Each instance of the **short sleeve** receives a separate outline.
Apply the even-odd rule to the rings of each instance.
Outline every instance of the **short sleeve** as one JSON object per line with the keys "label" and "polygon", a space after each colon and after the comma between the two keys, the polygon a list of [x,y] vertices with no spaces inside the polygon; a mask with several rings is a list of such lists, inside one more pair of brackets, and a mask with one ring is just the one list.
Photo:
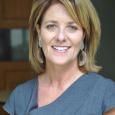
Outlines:
{"label": "short sleeve", "polygon": [[106,112],[114,108],[115,108],[115,82],[114,82],[110,80],[109,80],[106,85],[106,87],[107,87],[104,95],[103,108],[103,112]]}
{"label": "short sleeve", "polygon": [[3,107],[4,110],[11,115],[15,115],[15,101],[16,89],[11,93],[11,95],[10,96]]}
{"label": "short sleeve", "polygon": [[34,91],[36,91],[36,86],[37,84],[36,79],[32,79],[34,80],[30,80],[24,83],[17,86],[12,92],[8,99],[3,107],[4,110],[11,115],[25,115],[25,114],[28,110],[28,106],[30,103],[30,101]]}

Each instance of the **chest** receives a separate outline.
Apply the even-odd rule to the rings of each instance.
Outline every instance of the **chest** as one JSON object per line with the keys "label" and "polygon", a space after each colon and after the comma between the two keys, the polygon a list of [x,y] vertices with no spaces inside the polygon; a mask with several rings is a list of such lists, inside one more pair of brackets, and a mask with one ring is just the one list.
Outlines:
{"label": "chest", "polygon": [[56,100],[63,94],[65,90],[63,89],[50,88],[46,87],[48,88],[44,87],[40,87],[42,88],[39,88],[38,97],[38,103],[39,107],[41,107],[52,103]]}

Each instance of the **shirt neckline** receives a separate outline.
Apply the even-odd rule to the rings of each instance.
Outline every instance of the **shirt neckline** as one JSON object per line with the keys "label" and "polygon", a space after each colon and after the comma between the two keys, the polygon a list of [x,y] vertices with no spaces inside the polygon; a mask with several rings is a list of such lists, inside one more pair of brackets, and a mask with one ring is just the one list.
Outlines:
{"label": "shirt neckline", "polygon": [[[86,77],[89,73],[87,73],[89,72],[85,73],[82,75],[69,86],[62,94],[53,101],[50,103],[40,107],[39,106],[38,104],[38,109],[40,110],[56,105],[54,104],[58,104],[62,99],[63,101],[63,98],[67,98],[65,97],[69,95],[67,94],[71,92],[70,91],[74,88],[73,87],[76,85]],[[39,82],[37,82],[38,86],[37,84],[38,87],[36,93],[38,90],[39,86]],[[38,78],[39,80],[39,77]],[[38,94],[38,93],[37,92],[37,94]],[[38,96],[37,95],[37,97],[38,97]],[[37,100],[37,99],[36,98],[36,100]]]}

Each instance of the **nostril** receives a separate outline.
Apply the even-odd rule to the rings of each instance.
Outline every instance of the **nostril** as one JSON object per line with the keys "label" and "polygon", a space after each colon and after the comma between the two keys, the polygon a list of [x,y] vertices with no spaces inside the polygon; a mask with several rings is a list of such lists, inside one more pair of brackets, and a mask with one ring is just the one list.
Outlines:
{"label": "nostril", "polygon": [[65,36],[64,32],[59,32],[58,37],[57,35],[57,40],[60,41],[65,41]]}

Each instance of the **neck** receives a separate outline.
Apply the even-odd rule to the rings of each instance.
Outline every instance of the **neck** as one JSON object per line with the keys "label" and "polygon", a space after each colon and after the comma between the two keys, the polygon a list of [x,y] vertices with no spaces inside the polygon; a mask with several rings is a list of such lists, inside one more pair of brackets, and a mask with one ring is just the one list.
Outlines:
{"label": "neck", "polygon": [[47,64],[46,69],[46,71],[44,75],[44,80],[49,84],[56,87],[64,87],[64,85],[68,84],[75,81],[76,80],[82,75],[84,74],[79,70],[79,69],[77,65],[77,63],[71,63],[71,64],[64,66],[60,65],[60,66],[49,64]]}

